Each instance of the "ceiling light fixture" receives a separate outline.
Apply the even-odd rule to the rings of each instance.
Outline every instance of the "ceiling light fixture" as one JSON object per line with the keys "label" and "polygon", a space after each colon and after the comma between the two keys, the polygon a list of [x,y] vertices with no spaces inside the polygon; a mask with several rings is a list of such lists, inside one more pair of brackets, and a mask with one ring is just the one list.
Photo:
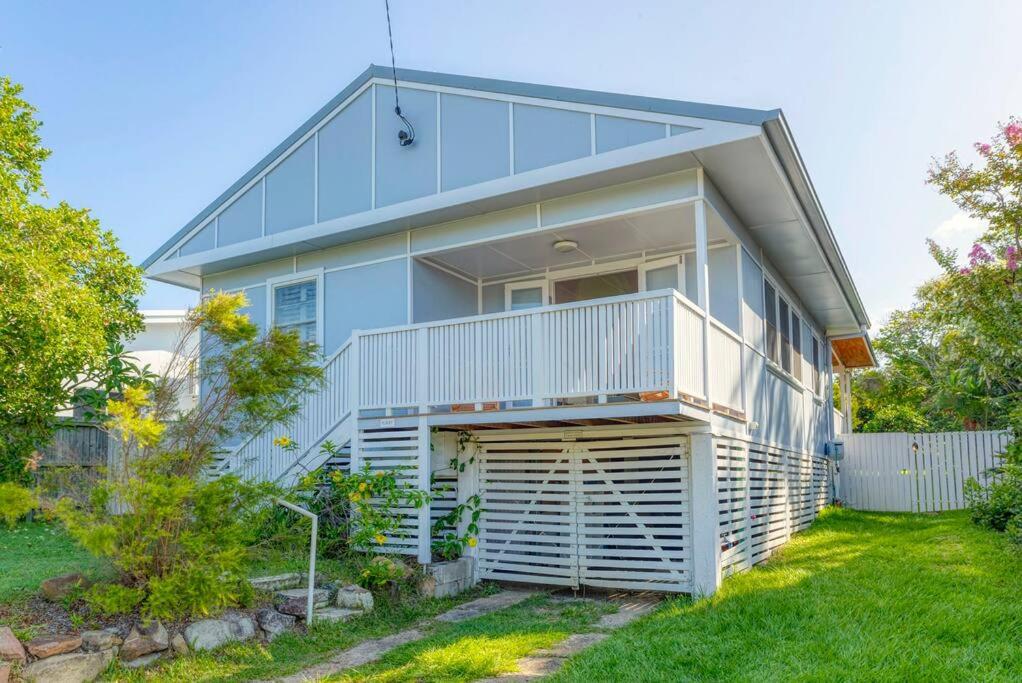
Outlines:
{"label": "ceiling light fixture", "polygon": [[576,250],[578,247],[578,242],[571,240],[559,240],[553,244],[553,248],[559,253],[566,254]]}

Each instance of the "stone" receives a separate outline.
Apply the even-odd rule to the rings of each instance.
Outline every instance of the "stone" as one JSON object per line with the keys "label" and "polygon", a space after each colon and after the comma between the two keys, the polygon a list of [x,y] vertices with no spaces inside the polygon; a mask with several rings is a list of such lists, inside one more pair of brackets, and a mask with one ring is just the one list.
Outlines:
{"label": "stone", "polygon": [[24,648],[11,629],[5,625],[0,628],[0,661],[4,660],[13,662],[26,663],[27,657]]}
{"label": "stone", "polygon": [[177,633],[171,638],[170,645],[171,649],[179,656],[184,656],[189,654],[190,650],[184,637],[181,633]]}
{"label": "stone", "polygon": [[113,650],[94,653],[75,653],[60,655],[36,661],[25,668],[21,674],[24,679],[32,683],[87,683],[96,679],[107,667],[113,658]]}
{"label": "stone", "polygon": [[121,646],[120,653],[120,659],[130,661],[151,653],[166,650],[169,646],[169,635],[167,631],[159,621],[155,621],[147,626],[140,625],[133,627]]}
{"label": "stone", "polygon": [[479,598],[454,608],[436,617],[436,621],[451,623],[456,623],[514,605],[536,594],[533,590],[506,590],[491,596]]}
{"label": "stone", "polygon": [[418,587],[420,594],[426,597],[446,597],[456,595],[470,588],[473,582],[473,560],[469,557],[463,557],[456,560],[427,565],[423,568],[425,575]]}
{"label": "stone", "polygon": [[154,652],[132,660],[126,661],[123,659],[120,660],[120,665],[125,668],[131,669],[144,668],[152,665],[162,658],[166,654],[163,652]]}
{"label": "stone", "polygon": [[71,652],[81,647],[83,642],[81,637],[73,634],[62,634],[60,635],[42,636],[35,638],[27,643],[26,648],[31,655],[37,658],[42,659]]}
{"label": "stone", "polygon": [[580,634],[573,634],[550,648],[537,651],[533,654],[538,657],[551,657],[568,658],[608,638],[610,634],[602,633],[582,633]]}
{"label": "stone", "polygon": [[270,592],[280,590],[300,587],[303,583],[303,575],[299,573],[295,572],[269,576],[252,578],[248,580],[254,589]]}
{"label": "stone", "polygon": [[372,611],[374,606],[374,601],[372,593],[368,590],[356,585],[352,584],[342,587],[337,593],[335,603],[338,607],[353,609],[358,609],[368,612]]}
{"label": "stone", "polygon": [[[279,591],[274,594],[274,604],[277,610],[283,613],[302,617],[306,616],[307,598],[307,589],[301,588]],[[317,587],[313,592],[313,608],[324,607],[329,603],[329,591]]]}
{"label": "stone", "polygon": [[356,616],[363,614],[362,610],[355,610],[336,607],[323,607],[313,611],[313,622],[329,622],[346,621]]}
{"label": "stone", "polygon": [[115,629],[102,629],[98,630],[85,631],[80,634],[82,641],[82,649],[88,652],[93,652],[105,650],[121,645],[123,641]]}
{"label": "stone", "polygon": [[257,620],[259,625],[265,633],[267,640],[271,641],[281,634],[293,629],[297,620],[295,616],[284,614],[272,609],[267,608],[260,610],[257,614]]}
{"label": "stone", "polygon": [[185,629],[184,638],[191,649],[197,651],[213,650],[230,642],[250,640],[255,637],[256,633],[255,623],[248,617],[228,616],[221,619],[209,619],[192,623]]}
{"label": "stone", "polygon": [[7,683],[10,679],[11,669],[11,665],[7,663],[0,663],[0,683]]}
{"label": "stone", "polygon": [[91,583],[80,573],[75,572],[48,579],[44,581],[40,584],[40,590],[44,598],[52,602],[58,602],[64,598],[77,588],[87,588]]}

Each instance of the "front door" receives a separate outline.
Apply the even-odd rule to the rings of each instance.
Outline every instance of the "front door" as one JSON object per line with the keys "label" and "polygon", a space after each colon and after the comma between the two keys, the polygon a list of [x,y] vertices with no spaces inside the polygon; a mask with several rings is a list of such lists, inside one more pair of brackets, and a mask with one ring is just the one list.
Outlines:
{"label": "front door", "polygon": [[501,435],[480,434],[479,485],[483,511],[480,521],[479,566],[481,578],[543,584],[688,592],[691,586],[691,531],[688,490],[688,436],[642,428],[587,431],[585,441],[570,432],[530,432],[524,429]]}

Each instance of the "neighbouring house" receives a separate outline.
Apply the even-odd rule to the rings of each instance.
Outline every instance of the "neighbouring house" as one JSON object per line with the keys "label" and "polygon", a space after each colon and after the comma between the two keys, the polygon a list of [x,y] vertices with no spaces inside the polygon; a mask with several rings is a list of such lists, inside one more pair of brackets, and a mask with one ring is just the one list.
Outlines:
{"label": "neighbouring house", "polygon": [[[233,447],[215,470],[288,483],[324,462],[323,441],[344,445],[353,467],[405,467],[408,479],[423,488],[442,483],[452,493],[429,508],[407,511],[406,537],[389,539],[386,549],[430,561],[430,517],[478,493],[484,510],[477,546],[469,549],[477,577],[565,585],[710,593],[724,576],[760,561],[811,521],[832,496],[828,445],[834,438],[832,383],[835,374],[873,363],[867,315],[781,111],[764,111],[408,70],[396,72],[403,121],[396,116],[392,71],[373,65],[156,251],[144,264],[147,277],[200,290],[245,291],[253,320],[294,330],[322,346],[327,384],[306,399],[295,423]],[[286,432],[300,447],[287,453],[271,441]],[[460,454],[464,469],[448,465]]]}

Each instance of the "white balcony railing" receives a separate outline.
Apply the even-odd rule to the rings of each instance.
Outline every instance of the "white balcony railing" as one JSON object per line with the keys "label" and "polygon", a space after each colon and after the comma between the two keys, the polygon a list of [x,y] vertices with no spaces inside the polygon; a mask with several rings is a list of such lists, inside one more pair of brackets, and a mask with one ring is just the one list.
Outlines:
{"label": "white balcony railing", "polygon": [[671,398],[681,393],[705,399],[703,376],[703,329],[705,313],[671,289],[592,301],[356,333],[359,361],[358,403],[360,409],[501,402],[529,400],[540,403],[557,398],[666,391]]}

